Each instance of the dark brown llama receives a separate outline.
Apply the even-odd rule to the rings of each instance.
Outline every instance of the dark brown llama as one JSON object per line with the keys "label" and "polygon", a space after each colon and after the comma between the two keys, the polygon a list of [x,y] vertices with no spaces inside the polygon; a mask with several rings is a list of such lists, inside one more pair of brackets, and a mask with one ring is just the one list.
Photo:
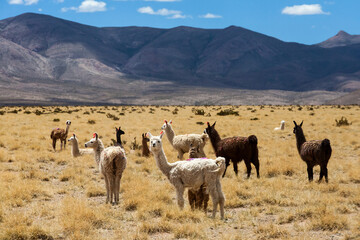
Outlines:
{"label": "dark brown llama", "polygon": [[328,182],[328,174],[327,165],[329,160],[331,156],[332,150],[330,144],[330,140],[327,139],[319,140],[306,141],[302,128],[303,120],[299,126],[295,121],[293,121],[295,125],[293,132],[296,137],[297,148],[300,156],[303,161],[307,164],[307,169],[309,182],[313,180],[313,167],[320,164],[320,172],[319,183],[322,179],[325,175],[325,181]]}
{"label": "dark brown llama", "polygon": [[51,131],[51,133],[50,137],[52,140],[52,145],[55,152],[56,150],[56,143],[57,139],[60,139],[61,149],[62,150],[63,145],[65,150],[67,135],[68,137],[69,128],[71,124],[71,122],[72,121],[68,120],[66,122],[66,129],[56,128]]}
{"label": "dark brown llama", "polygon": [[150,151],[148,145],[149,139],[146,134],[147,133],[143,133],[142,136],[142,156],[147,157],[151,156],[150,155]]}
{"label": "dark brown llama", "polygon": [[121,131],[121,127],[117,128],[115,126],[116,131],[116,135],[117,143],[116,141],[115,146],[121,146],[119,147],[123,148],[121,140],[121,135],[125,134],[125,133],[122,129]]}
{"label": "dark brown llama", "polygon": [[[191,189],[188,190],[188,199],[192,210],[196,209],[200,209],[203,208],[206,213],[209,199],[209,195],[206,191],[206,187],[203,185],[201,185],[200,189],[196,191]],[[199,158],[200,154],[200,146],[193,146],[191,143],[189,154],[190,160],[193,158]]]}
{"label": "dark brown llama", "polygon": [[226,162],[226,167],[223,176],[224,178],[227,168],[230,164],[230,160],[232,161],[235,174],[238,175],[238,168],[237,164],[243,160],[244,160],[247,170],[247,178],[249,178],[251,173],[251,163],[255,166],[258,178],[260,177],[259,172],[259,165],[257,141],[257,137],[255,135],[251,135],[248,137],[231,137],[223,139],[222,140],[215,128],[216,121],[211,127],[208,121],[207,123],[208,126],[205,130],[209,137],[216,155],[218,157],[220,156],[225,158]]}

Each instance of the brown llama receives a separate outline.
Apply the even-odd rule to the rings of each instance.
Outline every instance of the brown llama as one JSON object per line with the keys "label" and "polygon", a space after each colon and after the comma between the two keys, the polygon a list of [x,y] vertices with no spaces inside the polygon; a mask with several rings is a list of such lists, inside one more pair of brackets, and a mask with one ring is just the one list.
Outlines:
{"label": "brown llama", "polygon": [[56,151],[56,143],[57,139],[60,139],[61,145],[61,151],[64,143],[64,148],[65,150],[67,135],[68,137],[69,128],[71,124],[71,122],[72,121],[68,120],[66,122],[66,131],[65,129],[57,128],[53,129],[51,133],[50,137],[52,140],[53,141],[52,144],[54,151]]}
{"label": "brown llama", "polygon": [[146,133],[143,133],[142,136],[142,156],[147,157],[151,156],[150,155],[150,149],[149,151],[148,143],[150,139],[147,137]]}
{"label": "brown llama", "polygon": [[302,128],[303,120],[299,126],[295,121],[293,121],[295,125],[293,132],[296,137],[297,148],[300,156],[303,161],[307,164],[307,169],[309,182],[313,180],[313,167],[320,164],[320,176],[318,182],[322,182],[321,181],[324,175],[325,177],[325,181],[328,182],[328,174],[327,165],[329,160],[331,156],[332,150],[330,144],[330,140],[327,139],[319,140],[306,141]]}
{"label": "brown llama", "polygon": [[[197,209],[201,209],[203,205],[203,209],[206,213],[209,199],[209,195],[206,191],[206,187],[203,185],[201,185],[200,189],[196,191],[197,190],[189,189],[188,192],[188,199],[192,210]],[[189,153],[190,160],[191,160],[195,158],[199,158],[201,154],[200,151],[200,146],[193,146],[191,143]]]}
{"label": "brown llama", "polygon": [[257,141],[257,137],[255,135],[251,135],[248,137],[231,137],[223,139],[222,140],[215,128],[216,121],[211,127],[208,121],[207,124],[208,126],[205,130],[209,137],[214,150],[217,157],[221,156],[225,158],[226,162],[226,167],[223,176],[224,178],[227,168],[230,164],[230,159],[233,163],[233,166],[235,174],[238,175],[238,168],[237,164],[243,160],[244,160],[247,170],[247,178],[249,178],[251,173],[251,163],[255,166],[257,174],[257,178],[260,178],[259,171],[259,165]]}

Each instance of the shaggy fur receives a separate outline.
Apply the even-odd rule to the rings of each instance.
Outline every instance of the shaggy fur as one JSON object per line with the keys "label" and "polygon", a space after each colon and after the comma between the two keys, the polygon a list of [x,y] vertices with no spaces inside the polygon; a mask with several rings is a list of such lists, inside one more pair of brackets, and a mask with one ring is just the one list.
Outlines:
{"label": "shaggy fur", "polygon": [[75,134],[68,139],[68,141],[71,145],[71,153],[73,157],[77,157],[81,156],[85,154],[92,154],[93,152],[93,150],[91,149],[79,149],[78,142],[78,140]]}
{"label": "shaggy fur", "polygon": [[278,127],[274,128],[275,131],[284,130],[285,122],[283,119],[280,124],[280,127]]}
{"label": "shaggy fur", "polygon": [[307,169],[309,182],[313,180],[313,167],[320,164],[320,172],[319,183],[322,179],[325,175],[325,181],[328,182],[328,174],[327,165],[329,160],[331,156],[332,150],[330,145],[330,141],[327,139],[320,140],[306,141],[302,128],[303,122],[299,125],[294,121],[295,126],[293,132],[296,137],[297,148],[300,156],[303,161],[307,164]]}
{"label": "shaggy fur", "polygon": [[142,156],[147,157],[151,156],[150,155],[150,151],[148,145],[149,139],[146,135],[146,133],[143,133],[142,136]]}
{"label": "shaggy fur", "polygon": [[52,145],[55,152],[56,150],[56,143],[57,139],[60,139],[61,147],[61,151],[64,144],[64,148],[65,150],[67,135],[68,137],[69,128],[71,124],[71,122],[72,121],[68,120],[66,122],[66,130],[60,128],[56,128],[52,130],[50,137],[52,140]]}
{"label": "shaggy fur", "polygon": [[221,188],[220,178],[225,169],[225,159],[219,156],[216,160],[208,159],[195,159],[191,161],[179,161],[172,163],[168,162],[163,150],[162,141],[163,131],[160,136],[152,136],[150,132],[148,135],[150,138],[150,150],[153,154],[158,167],[169,180],[176,190],[178,206],[183,210],[184,204],[184,200],[183,196],[185,188],[190,188],[196,191],[198,191],[203,184],[207,189],[207,191],[211,196],[213,204],[213,210],[212,217],[215,217],[218,205],[220,205],[220,211],[221,219],[224,219],[224,208],[225,198]]}
{"label": "shaggy fur", "polygon": [[115,126],[116,131],[116,135],[117,143],[116,141],[115,146],[121,146],[119,147],[123,148],[121,139],[121,135],[125,134],[125,133],[122,129],[121,131],[121,127],[117,128]]}
{"label": "shaggy fur", "polygon": [[259,163],[258,154],[257,139],[255,135],[251,135],[248,137],[232,137],[221,139],[215,128],[216,121],[211,127],[209,123],[207,123],[208,127],[204,130],[209,136],[212,145],[217,157],[221,156],[226,159],[226,168],[223,177],[225,176],[226,170],[230,163],[230,159],[233,163],[233,166],[235,174],[238,175],[238,168],[237,164],[243,160],[244,160],[247,170],[247,176],[249,179],[251,172],[251,162],[255,166],[258,178],[260,177],[259,172]]}
{"label": "shaggy fur", "polygon": [[106,203],[111,202],[109,203],[116,204],[119,202],[120,181],[123,173],[126,167],[126,161],[127,163],[125,152],[121,147],[115,146],[109,147],[105,149],[102,141],[98,138],[98,134],[94,132],[93,138],[85,144],[85,146],[93,149],[96,163],[98,164],[99,170],[104,176],[107,194]]}
{"label": "shaggy fur", "polygon": [[206,157],[206,155],[204,151],[204,147],[208,138],[207,134],[194,134],[178,135],[176,136],[174,131],[171,126],[172,122],[171,119],[168,123],[165,119],[165,122],[161,129],[164,130],[169,141],[173,148],[178,151],[178,157],[181,161],[183,158],[184,153],[190,152],[189,151],[190,147],[189,149],[190,144],[199,145],[200,149],[200,157]]}
{"label": "shaggy fur", "polygon": [[[188,197],[189,203],[192,209],[199,209],[203,208],[203,209],[206,213],[208,204],[209,199],[209,195],[210,194],[206,193],[206,188],[203,184],[198,191],[195,191],[191,189],[188,189]],[[199,158],[199,146],[192,146],[191,144],[189,153],[190,161],[194,158]]]}

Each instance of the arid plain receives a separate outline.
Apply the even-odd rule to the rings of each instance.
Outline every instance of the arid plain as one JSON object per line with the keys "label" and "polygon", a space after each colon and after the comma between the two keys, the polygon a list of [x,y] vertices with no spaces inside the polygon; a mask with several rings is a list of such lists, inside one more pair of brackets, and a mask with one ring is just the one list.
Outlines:
{"label": "arid plain", "polygon": [[[158,106],[129,106],[87,107],[0,107],[0,239],[360,239],[360,131],[360,106]],[[260,166],[260,179],[256,178],[254,166],[250,179],[245,178],[245,163],[239,163],[240,174],[236,177],[231,164],[221,182],[225,196],[225,220],[219,220],[219,212],[215,219],[210,218],[211,200],[207,215],[201,211],[191,211],[187,202],[183,211],[178,210],[175,197],[175,190],[158,168],[153,157],[144,158],[136,145],[141,145],[141,134],[149,131],[154,135],[159,135],[164,119],[173,120],[173,128],[176,134],[202,133],[207,122],[217,122],[216,128],[222,137],[256,135],[258,139]],[[97,131],[106,146],[112,145],[115,138],[115,127],[121,126],[125,133],[122,137],[127,155],[127,165],[121,181],[120,205],[115,206],[105,204],[105,186],[92,155],[72,158],[69,144],[62,152],[58,141],[56,153],[52,149],[50,135],[51,130],[58,127],[65,128],[65,120],[72,120],[68,137],[73,133],[77,135],[81,148]],[[296,141],[293,132],[293,120],[300,122],[304,120],[303,129],[307,140],[329,138],[333,151],[328,165],[329,183],[308,182],[305,162],[301,160],[296,148]],[[175,162],[177,154],[165,137],[162,142],[168,161]],[[204,149],[209,158],[216,157],[209,141]],[[216,115],[222,110],[230,109],[239,114],[224,116]],[[336,123],[343,116],[352,124],[338,127]],[[274,131],[282,119],[286,121],[285,131]],[[319,178],[319,166],[314,168],[314,180]]]}

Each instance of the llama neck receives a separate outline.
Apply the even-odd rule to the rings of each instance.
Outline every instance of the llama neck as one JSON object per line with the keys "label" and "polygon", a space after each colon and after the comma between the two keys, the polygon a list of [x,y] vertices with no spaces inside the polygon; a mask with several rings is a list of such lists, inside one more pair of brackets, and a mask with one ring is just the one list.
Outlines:
{"label": "llama neck", "polygon": [[98,146],[95,150],[94,148],[95,160],[98,165],[100,162],[100,158],[101,154],[104,150],[104,146],[101,140],[100,139],[96,140],[98,141]]}
{"label": "llama neck", "polygon": [[214,128],[213,131],[211,134],[212,135],[209,135],[210,140],[215,152],[216,152],[216,151],[218,144],[221,140],[221,138],[217,131]]}
{"label": "llama neck", "polygon": [[173,140],[175,136],[175,134],[174,130],[173,130],[171,125],[169,123],[168,125],[165,129],[165,132],[168,139],[171,144],[172,146],[173,144]]}
{"label": "llama neck", "polygon": [[66,128],[65,134],[67,137],[69,129],[70,125],[67,125]]}
{"label": "llama neck", "polygon": [[118,142],[121,146],[121,135],[119,135],[121,134],[117,135],[117,144]]}
{"label": "llama neck", "polygon": [[296,140],[298,152],[300,153],[301,147],[304,142],[306,142],[306,139],[302,130],[298,130],[300,131],[296,131]]}
{"label": "llama neck", "polygon": [[162,172],[163,174],[167,176],[168,180],[170,176],[170,170],[172,169],[172,165],[168,162],[163,150],[162,148],[162,150],[156,153],[154,153],[154,156],[156,160],[156,163],[158,167]]}
{"label": "llama neck", "polygon": [[75,157],[79,156],[80,154],[78,144],[78,142],[76,138],[73,142],[72,140],[71,150],[72,152],[72,156]]}

